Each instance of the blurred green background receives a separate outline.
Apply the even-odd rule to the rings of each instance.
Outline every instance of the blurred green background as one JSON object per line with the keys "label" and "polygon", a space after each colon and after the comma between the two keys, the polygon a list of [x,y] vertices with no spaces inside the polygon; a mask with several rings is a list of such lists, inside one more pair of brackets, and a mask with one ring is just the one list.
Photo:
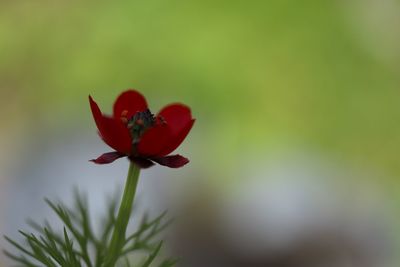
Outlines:
{"label": "blurred green background", "polygon": [[[86,134],[95,139],[95,129],[87,103],[88,94],[93,95],[105,112],[109,112],[116,95],[128,88],[136,88],[145,94],[154,113],[166,103],[178,101],[190,105],[197,122],[190,135],[179,151],[193,160],[186,170],[186,175],[202,176],[213,190],[226,190],[227,185],[246,182],[243,171],[260,162],[267,162],[291,151],[305,151],[364,172],[378,174],[344,181],[345,185],[372,184],[385,199],[384,206],[392,207],[388,221],[395,231],[390,231],[390,236],[399,238],[400,232],[399,211],[395,208],[400,206],[400,26],[400,2],[395,0],[301,1],[165,1],[158,0],[140,1],[76,1],[21,0],[0,2],[0,116],[1,120],[0,185],[4,188],[11,184],[14,171],[25,162],[31,144],[45,137],[45,133],[60,134],[60,143],[64,134],[70,132]],[[3,211],[13,205],[9,197],[11,193],[3,195],[1,204]],[[85,151],[87,157],[97,156],[91,151]],[[42,156],[40,149],[35,151],[36,157]],[[8,219],[2,216],[0,225]]]}

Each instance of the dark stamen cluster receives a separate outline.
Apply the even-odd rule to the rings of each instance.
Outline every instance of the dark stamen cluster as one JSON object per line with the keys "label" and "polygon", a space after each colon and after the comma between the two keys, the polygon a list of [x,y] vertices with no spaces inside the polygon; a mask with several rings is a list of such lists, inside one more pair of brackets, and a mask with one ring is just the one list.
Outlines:
{"label": "dark stamen cluster", "polygon": [[138,143],[142,134],[149,128],[153,126],[155,124],[156,120],[154,116],[155,115],[151,113],[149,109],[144,110],[146,111],[138,112],[128,120],[128,124],[127,125],[130,130],[133,145]]}

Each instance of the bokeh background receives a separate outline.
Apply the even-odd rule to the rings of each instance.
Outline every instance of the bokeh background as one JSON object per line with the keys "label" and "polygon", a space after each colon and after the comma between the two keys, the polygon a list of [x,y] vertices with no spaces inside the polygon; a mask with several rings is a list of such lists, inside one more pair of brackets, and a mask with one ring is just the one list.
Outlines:
{"label": "bokeh background", "polygon": [[[122,187],[128,166],[126,159],[111,165],[96,166],[86,161],[108,150],[98,137],[89,109],[87,97],[90,93],[108,113],[116,96],[125,89],[136,88],[145,94],[154,113],[165,104],[178,101],[190,105],[197,120],[191,133],[178,152],[190,158],[192,163],[179,170],[156,167],[143,172],[138,200],[145,209],[157,211],[167,207],[176,218],[176,224],[170,231],[167,254],[181,257],[180,266],[219,266],[374,267],[399,266],[400,230],[400,6],[399,0],[269,1],[152,1],[2,0],[0,7],[0,232],[18,239],[17,229],[27,229],[25,218],[32,217],[38,219],[54,217],[43,201],[44,196],[70,201],[74,184],[87,193],[94,214],[102,214],[105,195]],[[0,266],[10,266],[8,260],[1,254]],[[2,239],[2,247],[8,247]]]}

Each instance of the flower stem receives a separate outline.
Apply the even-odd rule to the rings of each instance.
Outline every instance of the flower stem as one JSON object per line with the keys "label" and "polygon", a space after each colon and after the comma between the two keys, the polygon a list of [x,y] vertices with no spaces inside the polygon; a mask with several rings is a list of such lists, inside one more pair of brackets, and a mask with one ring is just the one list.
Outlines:
{"label": "flower stem", "polygon": [[131,162],[128,173],[123,195],[116,220],[115,225],[112,236],[111,241],[105,261],[106,262],[105,266],[110,267],[114,267],[121,253],[124,246],[126,231],[127,227],[130,217],[134,200],[139,177],[140,169],[135,163]]}

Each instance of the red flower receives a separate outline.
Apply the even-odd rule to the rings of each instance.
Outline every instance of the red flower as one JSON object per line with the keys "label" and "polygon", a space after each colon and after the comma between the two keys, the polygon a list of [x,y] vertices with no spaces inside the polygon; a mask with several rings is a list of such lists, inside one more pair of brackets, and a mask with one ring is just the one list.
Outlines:
{"label": "red flower", "polygon": [[156,163],[173,168],[178,168],[188,163],[188,159],[180,155],[168,155],[172,152],[179,146],[188,134],[194,123],[195,119],[192,118],[190,108],[182,104],[171,104],[165,107],[155,116],[149,111],[146,100],[140,93],[134,90],[127,90],[120,95],[114,103],[113,112],[113,116],[103,115],[95,101],[89,96],[91,110],[99,132],[99,134],[105,143],[116,151],[107,153],[91,161],[98,164],[107,164],[112,162],[119,158],[127,156],[131,160],[143,168],[148,168]]}

